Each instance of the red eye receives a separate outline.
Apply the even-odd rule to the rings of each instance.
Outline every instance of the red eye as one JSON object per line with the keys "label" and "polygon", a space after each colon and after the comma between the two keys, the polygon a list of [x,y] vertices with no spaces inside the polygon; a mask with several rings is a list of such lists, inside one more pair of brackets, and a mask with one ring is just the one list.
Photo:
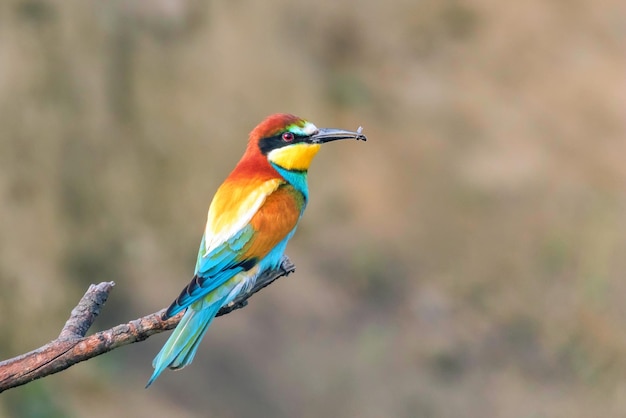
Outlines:
{"label": "red eye", "polygon": [[282,135],[282,140],[285,142],[292,142],[294,139],[294,134],[290,132],[284,132]]}

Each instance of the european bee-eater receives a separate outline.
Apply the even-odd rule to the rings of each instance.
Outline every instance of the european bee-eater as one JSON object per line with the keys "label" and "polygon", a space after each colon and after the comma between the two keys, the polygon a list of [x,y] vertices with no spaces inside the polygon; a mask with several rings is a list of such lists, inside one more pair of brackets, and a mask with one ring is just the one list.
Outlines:
{"label": "european bee-eater", "polygon": [[275,114],[267,118],[251,131],[245,153],[235,168],[218,189],[209,207],[206,227],[200,244],[193,278],[167,310],[164,316],[169,318],[184,310],[185,314],[153,362],[154,371],[146,387],[150,386],[165,368],[180,369],[191,363],[197,351],[200,342],[220,308],[234,300],[237,295],[252,288],[258,275],[267,269],[279,267],[287,243],[294,233],[308,201],[307,171],[322,143],[345,139],[367,140],[360,129],[356,132],[337,129],[318,128],[310,122],[290,114]]}

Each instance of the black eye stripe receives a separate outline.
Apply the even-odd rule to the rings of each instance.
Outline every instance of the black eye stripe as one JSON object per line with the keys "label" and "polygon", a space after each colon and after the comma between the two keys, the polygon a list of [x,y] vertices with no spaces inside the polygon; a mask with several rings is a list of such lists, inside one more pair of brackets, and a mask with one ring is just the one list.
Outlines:
{"label": "black eye stripe", "polygon": [[[295,134],[289,131],[283,131],[273,136],[264,138],[258,141],[258,145],[260,150],[262,154],[267,155],[271,151],[275,149],[301,142],[304,142],[308,136]],[[288,133],[293,134],[293,139],[290,141],[285,141],[283,136]]]}

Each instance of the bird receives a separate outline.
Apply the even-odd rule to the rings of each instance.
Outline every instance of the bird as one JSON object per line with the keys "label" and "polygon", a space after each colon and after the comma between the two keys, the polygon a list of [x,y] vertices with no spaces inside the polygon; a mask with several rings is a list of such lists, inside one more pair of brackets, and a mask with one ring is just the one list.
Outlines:
{"label": "bird", "polygon": [[208,209],[206,226],[200,242],[193,278],[162,316],[164,320],[184,311],[182,318],[152,363],[154,370],[146,386],[147,389],[167,367],[176,371],[191,363],[209,326],[221,307],[229,304],[239,295],[251,290],[257,277],[265,270],[279,267],[288,241],[294,234],[309,200],[307,177],[309,166],[323,143],[346,139],[367,140],[360,126],[357,131],[328,128],[317,128],[313,123],[292,114],[278,113],[267,117],[250,132],[245,152],[233,170],[217,190]]}

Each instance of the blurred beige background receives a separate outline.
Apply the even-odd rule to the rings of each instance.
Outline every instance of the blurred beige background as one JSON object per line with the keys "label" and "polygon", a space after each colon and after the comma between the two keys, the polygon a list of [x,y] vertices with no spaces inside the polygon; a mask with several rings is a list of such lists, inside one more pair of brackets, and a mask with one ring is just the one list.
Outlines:
{"label": "blurred beige background", "polygon": [[4,0],[0,8],[0,359],[16,356],[56,337],[73,306],[90,283],[113,279],[117,285],[93,330],[104,329],[166,307],[190,278],[210,198],[243,152],[248,132],[270,112],[293,112],[322,127],[363,128],[370,140],[326,145],[310,169],[311,203],[288,252],[299,270],[254,297],[247,308],[215,321],[191,367],[177,373],[165,372],[151,389],[144,390],[154,356],[167,337],[163,334],[76,366],[64,372],[0,395],[0,417],[487,417],[626,417],[626,50],[626,3],[620,0],[587,1],[401,0],[378,2],[140,0],[114,1]]}

